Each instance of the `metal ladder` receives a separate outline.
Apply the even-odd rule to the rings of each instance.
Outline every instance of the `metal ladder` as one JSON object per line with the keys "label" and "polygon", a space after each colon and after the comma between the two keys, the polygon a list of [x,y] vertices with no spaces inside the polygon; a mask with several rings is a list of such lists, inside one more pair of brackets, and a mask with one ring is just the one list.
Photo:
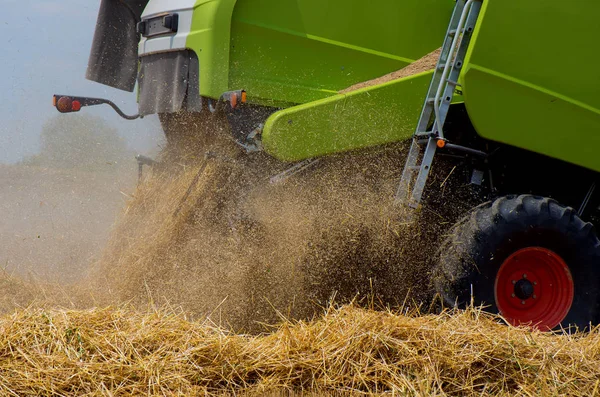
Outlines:
{"label": "metal ladder", "polygon": [[395,199],[396,203],[402,203],[414,209],[419,207],[422,196],[437,148],[445,145],[443,128],[450,106],[470,41],[482,4],[482,0],[457,0],[455,8],[434,73],[412,143]]}

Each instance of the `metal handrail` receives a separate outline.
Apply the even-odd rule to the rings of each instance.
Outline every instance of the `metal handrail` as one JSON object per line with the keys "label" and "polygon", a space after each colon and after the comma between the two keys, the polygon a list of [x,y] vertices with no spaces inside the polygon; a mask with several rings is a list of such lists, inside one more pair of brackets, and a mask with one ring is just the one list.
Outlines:
{"label": "metal handrail", "polygon": [[[436,119],[435,131],[437,131],[438,138],[444,139],[443,130],[443,126],[441,122],[440,109],[440,102],[442,94],[445,90],[448,83],[447,81],[448,77],[454,68],[455,67],[454,63],[455,57],[459,50],[458,42],[460,38],[460,32],[464,29],[468,15],[474,2],[480,0],[468,0],[463,9],[449,53],[435,97],[433,105]],[[450,67],[452,63],[452,69]]]}

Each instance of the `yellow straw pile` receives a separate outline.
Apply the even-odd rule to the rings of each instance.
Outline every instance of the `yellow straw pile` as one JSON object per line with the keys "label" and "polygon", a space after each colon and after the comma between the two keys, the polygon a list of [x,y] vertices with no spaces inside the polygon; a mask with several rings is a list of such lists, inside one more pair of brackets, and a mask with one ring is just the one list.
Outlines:
{"label": "yellow straw pile", "polygon": [[551,335],[507,327],[495,319],[477,310],[422,316],[378,312],[348,306],[331,310],[320,319],[310,322],[285,322],[268,335],[256,336],[232,335],[207,323],[189,322],[182,315],[165,310],[142,313],[123,308],[80,311],[47,310],[31,308],[0,319],[0,391],[2,395],[108,395],[208,395],[307,392],[329,394],[444,395],[467,396],[475,395],[590,396],[600,392],[600,334],[597,330],[585,335]]}

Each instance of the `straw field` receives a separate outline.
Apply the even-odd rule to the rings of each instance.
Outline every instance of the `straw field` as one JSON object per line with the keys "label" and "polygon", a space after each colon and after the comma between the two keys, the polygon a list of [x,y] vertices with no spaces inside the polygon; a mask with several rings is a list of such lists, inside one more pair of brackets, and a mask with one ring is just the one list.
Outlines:
{"label": "straw field", "polygon": [[285,322],[269,334],[254,336],[230,334],[208,322],[193,322],[172,311],[158,310],[143,313],[122,308],[75,311],[28,309],[0,319],[0,389],[3,395],[91,396],[160,395],[215,395],[247,393],[253,395],[311,392],[319,394],[452,396],[509,395],[548,396],[555,395],[592,396],[600,390],[600,334],[597,330],[587,335],[557,336],[508,327],[478,310],[437,315],[416,316],[374,311],[347,306],[337,309],[330,309],[323,317],[311,322]]}

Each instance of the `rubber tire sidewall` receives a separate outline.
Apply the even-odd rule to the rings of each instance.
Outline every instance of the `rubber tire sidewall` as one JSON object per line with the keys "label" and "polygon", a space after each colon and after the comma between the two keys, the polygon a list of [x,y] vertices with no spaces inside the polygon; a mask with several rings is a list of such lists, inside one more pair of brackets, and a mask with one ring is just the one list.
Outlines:
{"label": "rubber tire sidewall", "polygon": [[487,311],[498,313],[495,297],[495,280],[500,267],[509,256],[520,249],[530,247],[542,247],[559,254],[569,267],[573,280],[575,292],[570,310],[559,326],[566,327],[574,325],[582,329],[599,321],[599,294],[600,280],[598,268],[600,264],[600,245],[591,225],[582,221],[570,208],[562,206],[553,200],[526,195],[505,197],[478,207],[466,218],[458,223],[442,247],[438,267],[434,272],[435,285],[448,304],[456,303],[463,308],[471,302],[471,285],[473,293],[473,303],[477,306],[488,306]]}

